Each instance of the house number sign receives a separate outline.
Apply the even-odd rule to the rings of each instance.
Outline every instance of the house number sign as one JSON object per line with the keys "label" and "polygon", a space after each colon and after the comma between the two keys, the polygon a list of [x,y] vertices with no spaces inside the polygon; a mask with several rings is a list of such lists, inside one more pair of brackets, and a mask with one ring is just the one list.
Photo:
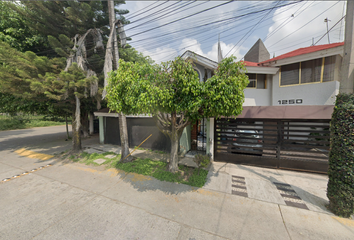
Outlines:
{"label": "house number sign", "polygon": [[291,99],[289,100],[278,100],[278,104],[302,104],[303,102],[303,100],[301,99]]}

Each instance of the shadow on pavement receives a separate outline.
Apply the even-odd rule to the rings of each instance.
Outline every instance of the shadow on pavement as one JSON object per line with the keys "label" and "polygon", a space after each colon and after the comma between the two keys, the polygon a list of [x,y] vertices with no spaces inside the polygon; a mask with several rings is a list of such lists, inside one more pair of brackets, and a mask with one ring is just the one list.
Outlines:
{"label": "shadow on pavement", "polygon": [[[324,211],[330,213],[330,211],[326,208],[327,200],[317,196],[303,189],[304,188],[293,183],[287,183],[291,185],[298,194],[307,196],[305,197],[307,198],[302,200],[308,200],[311,204],[315,205]],[[253,173],[254,174],[259,176],[265,180],[269,181],[273,183],[286,183],[281,180],[278,180],[272,176],[269,177],[260,173],[249,168],[247,168],[239,164],[239,168]],[[318,180],[315,178],[311,177],[310,173],[309,175],[308,173],[307,179],[314,180]],[[282,176],[282,173],[277,175]],[[281,171],[285,171],[287,170],[283,170]]]}

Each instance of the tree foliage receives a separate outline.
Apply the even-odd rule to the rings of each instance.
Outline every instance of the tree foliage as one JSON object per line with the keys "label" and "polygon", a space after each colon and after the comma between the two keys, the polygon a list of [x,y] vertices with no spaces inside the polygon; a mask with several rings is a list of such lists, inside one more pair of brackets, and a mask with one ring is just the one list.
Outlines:
{"label": "tree foliage", "polygon": [[350,217],[350,215],[354,213],[354,136],[354,94],[339,94],[337,97],[335,107],[332,116],[330,129],[331,135],[331,143],[329,157],[329,164],[328,175],[329,179],[328,183],[327,194],[329,201],[329,209],[333,211],[336,214],[345,217]]}
{"label": "tree foliage", "polygon": [[208,79],[205,83],[200,81],[197,73],[194,69],[191,63],[180,58],[158,65],[154,65],[125,62],[121,60],[119,70],[112,72],[109,79],[109,84],[107,88],[107,95],[108,107],[113,110],[127,114],[152,114],[156,122],[158,128],[171,139],[171,153],[169,169],[172,173],[178,170],[178,142],[184,127],[191,123],[191,120],[203,117],[236,116],[241,113],[244,100],[244,95],[243,91],[246,87],[248,83],[248,79],[245,73],[245,68],[241,62],[235,63],[235,58],[231,57],[223,60],[216,71],[214,76]]}
{"label": "tree foliage", "polygon": [[47,73],[59,73],[64,66],[65,59],[56,58],[52,59],[48,59],[47,57],[40,57],[32,52],[28,51],[24,53],[20,52],[12,47],[8,44],[0,41],[0,92],[3,93],[11,94],[16,97],[27,98],[34,98],[39,97],[31,91],[30,86],[31,82],[39,77],[39,75],[44,75]]}
{"label": "tree foliage", "polygon": [[29,24],[23,16],[13,9],[13,7],[23,9],[23,6],[15,4],[11,2],[0,2],[0,41],[6,42],[12,47],[22,52],[29,51],[36,52],[48,50],[48,45],[45,36],[40,34],[35,30],[31,28]]}

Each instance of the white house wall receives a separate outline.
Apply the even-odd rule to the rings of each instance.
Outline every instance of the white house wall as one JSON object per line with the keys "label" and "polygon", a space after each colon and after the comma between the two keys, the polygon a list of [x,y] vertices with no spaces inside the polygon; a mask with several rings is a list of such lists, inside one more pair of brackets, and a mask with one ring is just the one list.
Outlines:
{"label": "white house wall", "polygon": [[193,67],[199,72],[201,79],[199,80],[203,81],[205,74],[205,69],[206,71],[205,67],[197,63],[192,64],[194,65]]}
{"label": "white house wall", "polygon": [[[335,97],[339,91],[339,81],[334,81],[321,83],[317,83],[298,85],[279,87],[279,74],[275,74],[273,77],[273,96],[272,105],[277,106],[284,104],[279,104],[279,101],[287,100],[288,102],[286,105],[334,105],[335,101]],[[289,104],[289,99],[290,100],[302,100],[302,103]]]}
{"label": "white house wall", "polygon": [[244,106],[271,106],[272,104],[272,75],[267,75],[266,89],[259,89],[247,88],[244,90],[245,96],[245,101],[243,105]]}

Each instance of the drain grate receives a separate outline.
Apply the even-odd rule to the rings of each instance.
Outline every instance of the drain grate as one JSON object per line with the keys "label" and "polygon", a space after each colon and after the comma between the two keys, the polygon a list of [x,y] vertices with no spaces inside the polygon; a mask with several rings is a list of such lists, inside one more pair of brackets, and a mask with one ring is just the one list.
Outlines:
{"label": "drain grate", "polygon": [[247,189],[244,177],[232,175],[232,194],[245,197],[248,197]]}
{"label": "drain grate", "polygon": [[274,186],[275,185],[286,204],[288,206],[290,206],[304,209],[309,210],[307,206],[303,200],[299,197],[295,191],[291,186],[291,185],[283,183],[273,182]]}
{"label": "drain grate", "polygon": [[48,164],[45,166],[40,166],[39,168],[30,170],[30,172],[26,171],[21,173],[22,174],[15,175],[9,178],[6,178],[1,181],[0,182],[0,183],[4,183],[9,181],[13,179],[20,178],[22,176],[24,176],[39,170],[52,166],[52,164]]}

